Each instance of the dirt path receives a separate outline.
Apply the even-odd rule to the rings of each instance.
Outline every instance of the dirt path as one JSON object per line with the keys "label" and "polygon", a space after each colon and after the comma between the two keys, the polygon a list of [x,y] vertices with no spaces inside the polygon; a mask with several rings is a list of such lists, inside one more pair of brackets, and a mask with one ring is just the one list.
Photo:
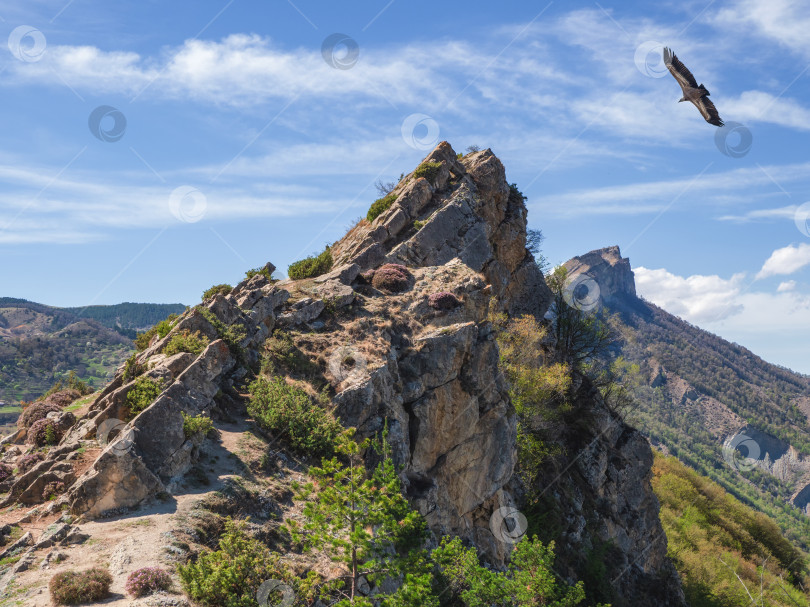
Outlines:
{"label": "dirt path", "polygon": [[[58,572],[100,566],[108,567],[113,576],[112,597],[97,604],[124,606],[184,606],[189,604],[180,591],[180,586],[175,570],[171,531],[183,527],[191,510],[204,496],[221,488],[226,478],[239,474],[245,468],[238,454],[245,449],[245,432],[248,427],[246,422],[216,425],[221,434],[219,441],[205,440],[199,469],[204,473],[173,488],[173,495],[164,501],[156,499],[125,515],[99,520],[79,523],[80,531],[90,536],[83,544],[55,548],[65,559],[57,563],[51,563],[42,569],[44,559],[54,548],[42,549],[36,552],[37,559],[28,570],[19,573],[9,587],[10,597],[0,602],[0,607],[23,605],[27,607],[44,607],[52,605],[47,587],[49,580]],[[156,595],[136,600],[126,594],[125,585],[128,574],[145,566],[160,566],[170,571],[174,581],[174,593]],[[58,514],[23,525],[23,530],[32,532],[35,541]],[[17,510],[16,519],[24,511]]]}

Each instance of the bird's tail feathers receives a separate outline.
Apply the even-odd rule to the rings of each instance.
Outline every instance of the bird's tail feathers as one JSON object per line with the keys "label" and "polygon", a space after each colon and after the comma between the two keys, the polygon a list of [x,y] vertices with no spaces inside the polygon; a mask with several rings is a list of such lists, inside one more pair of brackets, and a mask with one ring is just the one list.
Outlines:
{"label": "bird's tail feathers", "polygon": [[710,93],[703,84],[700,84],[698,88],[703,91],[706,96],[710,96]]}

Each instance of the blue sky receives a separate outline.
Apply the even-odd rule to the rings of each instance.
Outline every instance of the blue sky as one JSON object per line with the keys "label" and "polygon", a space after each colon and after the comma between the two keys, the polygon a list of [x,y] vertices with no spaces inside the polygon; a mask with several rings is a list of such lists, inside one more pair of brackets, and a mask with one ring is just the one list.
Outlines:
{"label": "blue sky", "polygon": [[[141,301],[196,303],[210,284],[238,281],[246,269],[272,261],[280,268],[338,238],[377,196],[373,183],[410,171],[436,140],[448,140],[458,152],[470,145],[492,148],[529,199],[529,225],[546,233],[545,254],[554,263],[602,246],[618,244],[633,263],[640,293],[676,314],[750,348],[769,360],[810,374],[810,241],[806,221],[810,196],[810,66],[810,4],[788,0],[743,0],[636,2],[466,2],[462,4],[393,0],[328,3],[303,0],[130,2],[33,0],[0,3],[0,40],[9,39],[0,56],[4,147],[0,153],[0,281],[2,294],[60,306]],[[669,45],[707,88],[729,127],[721,132],[704,122],[692,104],[677,103],[681,90],[657,60],[661,44]]]}

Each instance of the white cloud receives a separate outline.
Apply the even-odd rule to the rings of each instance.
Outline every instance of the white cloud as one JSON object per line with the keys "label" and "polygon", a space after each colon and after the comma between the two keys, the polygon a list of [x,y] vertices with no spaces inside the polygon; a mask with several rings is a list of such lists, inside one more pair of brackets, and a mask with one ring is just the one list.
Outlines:
{"label": "white cloud", "polygon": [[764,122],[806,131],[810,130],[810,109],[802,106],[794,99],[776,96],[765,92],[753,90],[741,93],[737,99],[729,98],[724,99],[722,105],[722,115],[727,122],[731,120],[745,123]]}
{"label": "white cloud", "polygon": [[[487,42],[475,45],[463,40],[401,45],[374,49],[361,48],[357,63],[350,69],[335,69],[326,63],[319,48],[282,49],[271,39],[253,34],[232,34],[220,40],[187,40],[180,46],[166,49],[161,56],[146,57],[133,52],[106,51],[93,46],[49,46],[41,61],[34,63],[22,63],[7,56],[5,84],[66,84],[80,92],[156,97],[185,101],[189,100],[241,108],[260,105],[274,99],[289,100],[297,96],[347,102],[350,97],[361,97],[364,101],[396,107],[411,104],[433,109],[444,108],[450,103],[455,110],[467,106],[471,94],[476,94],[491,102],[554,107],[554,87],[574,79],[569,73],[555,66],[535,48],[515,47],[508,58],[494,62]],[[526,93],[526,82],[532,82],[530,93]]]}
{"label": "white cloud", "polygon": [[808,55],[807,33],[810,28],[810,5],[800,0],[735,0],[716,14],[715,24],[721,27],[736,28],[746,34],[754,32],[804,55]]}
{"label": "white cloud", "polygon": [[794,280],[782,282],[778,285],[777,292],[787,292],[794,291],[798,283]]}
{"label": "white cloud", "polygon": [[690,322],[696,323],[711,322],[730,317],[741,312],[743,308],[739,301],[744,274],[736,274],[729,279],[724,279],[716,275],[707,276],[697,275],[686,277],[677,276],[664,269],[649,269],[641,267],[634,269],[636,285],[638,293],[656,305]]}
{"label": "white cloud", "polygon": [[805,353],[807,341],[810,337],[810,297],[796,291],[794,280],[781,284],[777,293],[752,292],[743,287],[744,274],[735,274],[729,279],[713,276],[694,275],[686,277],[678,276],[664,269],[653,270],[641,267],[634,269],[638,293],[665,310],[724,338],[742,345],[770,362],[790,367],[799,372],[810,373]]}
{"label": "white cloud", "polygon": [[748,292],[742,295],[739,300],[743,312],[717,322],[701,325],[705,329],[745,346],[769,362],[783,365],[804,373],[810,373],[810,364],[806,355],[808,341],[810,337],[810,297],[795,291],[777,293]]}
{"label": "white cloud", "polygon": [[757,275],[758,279],[766,278],[771,276],[792,274],[810,264],[810,244],[802,243],[797,246],[791,245],[775,250],[765,262]]}

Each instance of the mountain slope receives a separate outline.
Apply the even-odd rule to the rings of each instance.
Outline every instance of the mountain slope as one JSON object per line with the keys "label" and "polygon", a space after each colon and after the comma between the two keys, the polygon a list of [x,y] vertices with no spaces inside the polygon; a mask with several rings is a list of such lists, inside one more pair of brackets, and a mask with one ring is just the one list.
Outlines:
{"label": "mountain slope", "polygon": [[653,485],[661,503],[661,519],[667,535],[669,553],[681,575],[686,596],[691,607],[720,607],[752,604],[752,596],[773,607],[807,605],[810,595],[802,590],[805,557],[781,536],[777,525],[760,513],[742,504],[710,480],[700,476],[674,458],[656,454]]}
{"label": "mountain slope", "polygon": [[0,401],[17,402],[36,398],[45,392],[60,378],[72,370],[96,389],[111,379],[113,372],[125,359],[131,351],[135,330],[149,327],[174,312],[182,312],[186,307],[179,304],[120,304],[112,306],[90,306],[86,308],[56,308],[20,299],[0,297]]}
{"label": "mountain slope", "polygon": [[786,535],[807,548],[810,541],[810,522],[808,506],[810,499],[810,378],[768,363],[747,350],[685,322],[637,296],[630,261],[621,257],[618,247],[608,247],[565,262],[573,285],[584,285],[580,289],[595,289],[608,312],[615,313],[614,324],[623,338],[616,352],[627,361],[619,370],[625,386],[629,388],[638,406],[627,419],[647,435],[652,443],[717,482],[734,495],[776,519]]}

